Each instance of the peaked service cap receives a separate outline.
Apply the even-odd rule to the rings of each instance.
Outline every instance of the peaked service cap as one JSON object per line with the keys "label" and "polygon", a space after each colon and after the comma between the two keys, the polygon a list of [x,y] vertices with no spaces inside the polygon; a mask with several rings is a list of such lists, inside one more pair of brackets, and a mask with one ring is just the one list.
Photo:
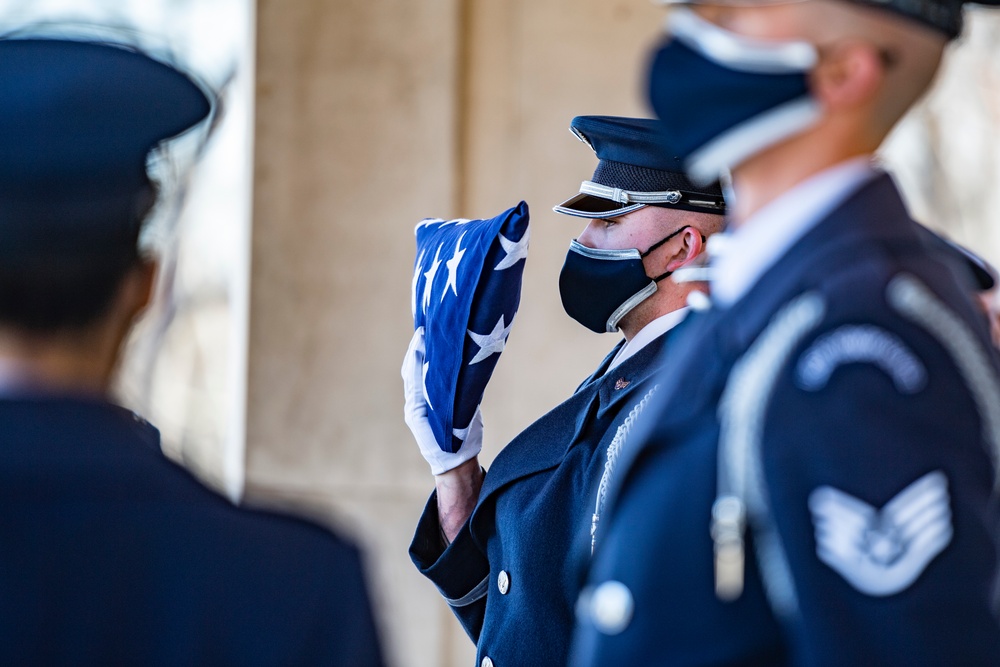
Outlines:
{"label": "peaked service cap", "polygon": [[963,0],[848,0],[859,4],[885,10],[915,21],[944,34],[950,39],[958,37],[963,27],[963,8],[968,5],[975,4],[995,6],[1000,4],[1000,0],[977,0],[970,2]]}
{"label": "peaked service cap", "polygon": [[94,256],[134,246],[141,221],[142,198],[149,202],[153,192],[145,169],[150,151],[164,140],[184,132],[208,117],[213,102],[192,78],[173,67],[120,44],[49,38],[10,37],[0,39],[0,261],[9,262],[41,256]]}
{"label": "peaked service cap", "polygon": [[[962,31],[963,23],[963,8],[969,5],[1000,6],[1000,0],[844,0],[854,3],[887,11],[922,24],[945,35],[950,39],[957,37]],[[753,5],[784,4],[803,0],[656,0],[661,4]]]}
{"label": "peaked service cap", "polygon": [[586,218],[603,218],[620,216],[648,205],[653,205],[714,214],[724,214],[725,204],[721,189],[717,183],[704,187],[696,186],[687,178],[680,160],[664,151],[659,120],[604,116],[578,116],[572,120],[570,128],[572,133],[595,152],[600,161],[591,180],[582,183],[579,194],[554,207],[555,212]]}

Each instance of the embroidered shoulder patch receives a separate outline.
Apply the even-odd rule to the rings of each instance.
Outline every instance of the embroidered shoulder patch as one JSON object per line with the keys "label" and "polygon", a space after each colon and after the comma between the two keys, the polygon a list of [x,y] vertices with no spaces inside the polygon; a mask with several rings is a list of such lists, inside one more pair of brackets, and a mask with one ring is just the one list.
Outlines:
{"label": "embroidered shoulder patch", "polygon": [[879,327],[872,325],[845,325],[817,339],[800,358],[797,367],[797,381],[803,389],[817,391],[825,387],[835,370],[842,365],[854,363],[865,363],[875,365],[888,375],[901,393],[913,394],[921,390],[926,384],[927,374],[923,364],[898,337]]}
{"label": "embroidered shoulder patch", "polygon": [[942,471],[934,471],[915,481],[878,510],[863,501],[830,486],[819,487],[811,493],[808,501],[814,523],[818,557],[859,591],[870,596],[883,597],[902,592],[914,583],[932,560],[946,548],[952,538],[953,530],[947,479]]}

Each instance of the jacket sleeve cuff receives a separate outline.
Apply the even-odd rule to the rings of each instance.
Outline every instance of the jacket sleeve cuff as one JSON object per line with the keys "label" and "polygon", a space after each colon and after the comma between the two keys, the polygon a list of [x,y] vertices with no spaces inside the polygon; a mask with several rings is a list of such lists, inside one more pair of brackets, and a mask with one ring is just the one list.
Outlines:
{"label": "jacket sleeve cuff", "polygon": [[421,516],[409,549],[411,559],[421,573],[434,583],[448,603],[455,608],[465,606],[485,597],[488,587],[489,563],[472,536],[468,520],[451,543],[445,548],[442,539],[437,508],[436,491],[430,497]]}

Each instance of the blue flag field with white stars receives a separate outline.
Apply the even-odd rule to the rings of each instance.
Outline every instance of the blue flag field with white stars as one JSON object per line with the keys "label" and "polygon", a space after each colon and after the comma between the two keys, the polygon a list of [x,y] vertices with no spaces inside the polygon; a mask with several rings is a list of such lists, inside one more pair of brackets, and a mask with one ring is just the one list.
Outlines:
{"label": "blue flag field with white stars", "polygon": [[494,218],[486,220],[456,220],[426,219],[416,225],[416,256],[412,285],[412,308],[415,330],[423,327],[425,348],[423,375],[429,422],[439,445],[445,452],[456,452],[461,447],[499,357],[505,346],[519,304],[523,271],[529,242],[529,215],[527,203],[522,203]]}

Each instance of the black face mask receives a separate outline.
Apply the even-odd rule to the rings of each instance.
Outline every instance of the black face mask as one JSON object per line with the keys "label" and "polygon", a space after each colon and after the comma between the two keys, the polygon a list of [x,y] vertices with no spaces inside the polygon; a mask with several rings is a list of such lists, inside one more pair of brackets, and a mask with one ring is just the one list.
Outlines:
{"label": "black face mask", "polygon": [[568,315],[592,331],[600,333],[617,331],[619,321],[640,303],[656,292],[658,282],[670,276],[672,272],[666,272],[654,278],[646,276],[642,259],[672,238],[690,226],[685,225],[651,246],[644,252],[634,249],[611,250],[590,248],[581,244],[577,240],[572,240],[559,280],[560,294],[564,308]]}

